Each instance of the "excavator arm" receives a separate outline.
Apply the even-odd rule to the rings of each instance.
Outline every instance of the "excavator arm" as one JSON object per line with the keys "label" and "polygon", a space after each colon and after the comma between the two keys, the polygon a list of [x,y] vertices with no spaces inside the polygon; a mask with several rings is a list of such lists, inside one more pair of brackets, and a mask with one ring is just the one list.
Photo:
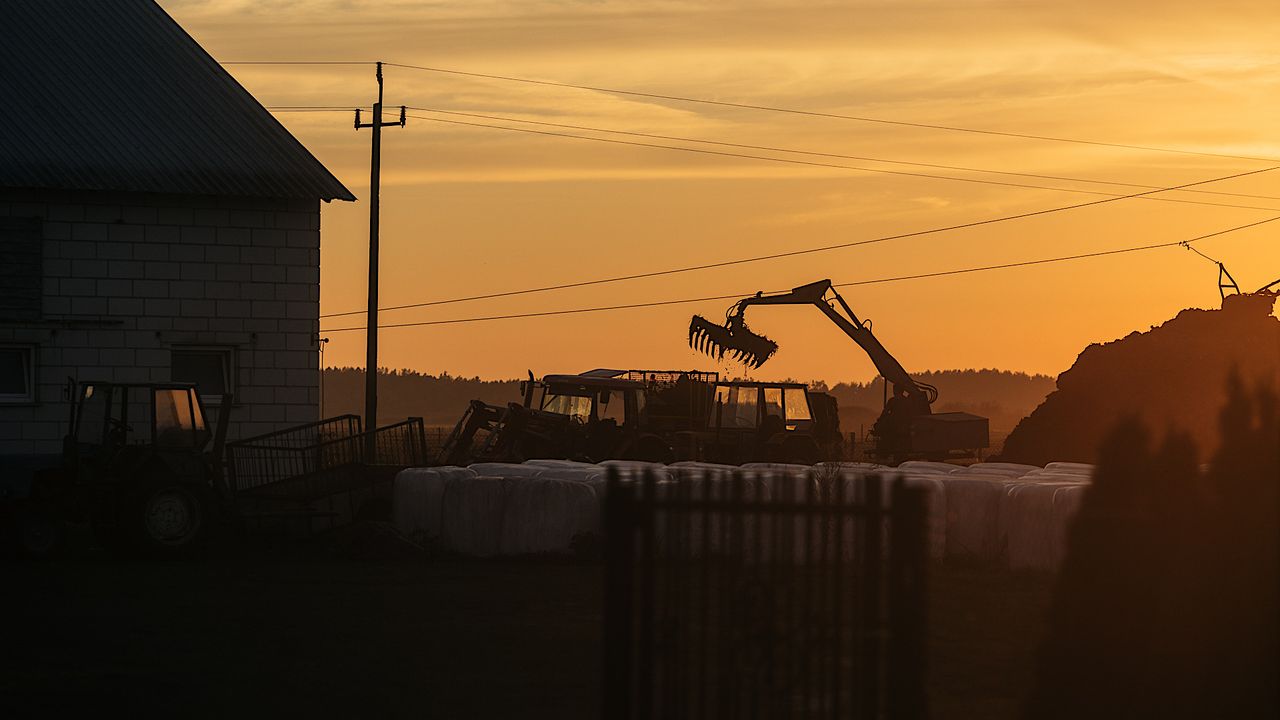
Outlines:
{"label": "excavator arm", "polygon": [[834,289],[830,280],[823,280],[795,288],[788,292],[770,295],[760,294],[739,300],[730,310],[725,325],[716,325],[699,316],[694,317],[690,326],[690,344],[697,349],[723,357],[726,351],[733,357],[755,367],[761,366],[777,349],[776,343],[749,330],[744,319],[745,309],[755,305],[814,305],[866,352],[881,375],[894,386],[894,395],[901,395],[920,412],[927,414],[938,393],[933,386],[915,381],[874,335],[868,322],[860,320],[841,296]]}

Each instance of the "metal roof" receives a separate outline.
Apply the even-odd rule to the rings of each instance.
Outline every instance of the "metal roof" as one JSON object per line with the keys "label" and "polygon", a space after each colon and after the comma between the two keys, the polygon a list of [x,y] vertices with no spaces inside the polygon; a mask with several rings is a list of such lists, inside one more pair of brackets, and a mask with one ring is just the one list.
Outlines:
{"label": "metal roof", "polygon": [[0,103],[5,109],[4,127],[0,131],[0,187],[125,191],[204,195],[355,200],[354,196],[190,36],[152,0],[5,0],[0,25]]}

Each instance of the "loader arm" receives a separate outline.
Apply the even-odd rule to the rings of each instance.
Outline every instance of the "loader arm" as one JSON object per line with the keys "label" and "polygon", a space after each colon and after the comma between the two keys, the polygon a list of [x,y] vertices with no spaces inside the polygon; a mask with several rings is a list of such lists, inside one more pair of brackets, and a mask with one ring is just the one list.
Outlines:
{"label": "loader arm", "polygon": [[929,414],[929,405],[937,398],[936,389],[929,385],[915,381],[894,356],[880,343],[866,323],[860,320],[827,279],[795,288],[788,292],[769,295],[761,294],[741,299],[730,311],[725,327],[714,326],[697,317],[690,328],[691,342],[696,342],[699,334],[715,333],[724,329],[724,334],[710,336],[711,344],[718,344],[722,351],[726,345],[742,359],[755,366],[760,366],[777,347],[772,342],[753,334],[746,327],[743,317],[746,309],[756,305],[813,305],[820,310],[867,354],[881,375],[894,386],[895,395],[900,392],[919,413]]}

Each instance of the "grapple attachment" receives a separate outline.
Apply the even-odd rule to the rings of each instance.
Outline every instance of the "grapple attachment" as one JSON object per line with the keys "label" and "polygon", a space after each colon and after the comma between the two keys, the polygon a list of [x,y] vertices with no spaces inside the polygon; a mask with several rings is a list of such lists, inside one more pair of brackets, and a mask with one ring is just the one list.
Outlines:
{"label": "grapple attachment", "polygon": [[700,316],[695,315],[691,321],[689,329],[689,343],[690,347],[722,360],[727,352],[732,359],[754,368],[762,366],[777,350],[777,344],[765,337],[750,331],[740,314],[735,314],[723,325],[713,323]]}

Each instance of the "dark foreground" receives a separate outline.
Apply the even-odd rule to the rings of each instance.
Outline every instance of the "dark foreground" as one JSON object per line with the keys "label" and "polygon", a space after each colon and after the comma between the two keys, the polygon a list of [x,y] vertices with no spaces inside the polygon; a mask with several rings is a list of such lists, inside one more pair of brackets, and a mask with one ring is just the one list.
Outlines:
{"label": "dark foreground", "polygon": [[[54,716],[87,710],[98,716],[249,716],[499,718],[593,718],[598,717],[602,578],[600,565],[546,562],[409,561],[390,563],[272,559],[246,563],[146,564],[104,560],[10,565],[4,569],[4,648],[0,687],[7,717]],[[1047,579],[941,567],[933,577],[930,671],[933,718],[1014,718],[1030,683],[1050,585]]]}

